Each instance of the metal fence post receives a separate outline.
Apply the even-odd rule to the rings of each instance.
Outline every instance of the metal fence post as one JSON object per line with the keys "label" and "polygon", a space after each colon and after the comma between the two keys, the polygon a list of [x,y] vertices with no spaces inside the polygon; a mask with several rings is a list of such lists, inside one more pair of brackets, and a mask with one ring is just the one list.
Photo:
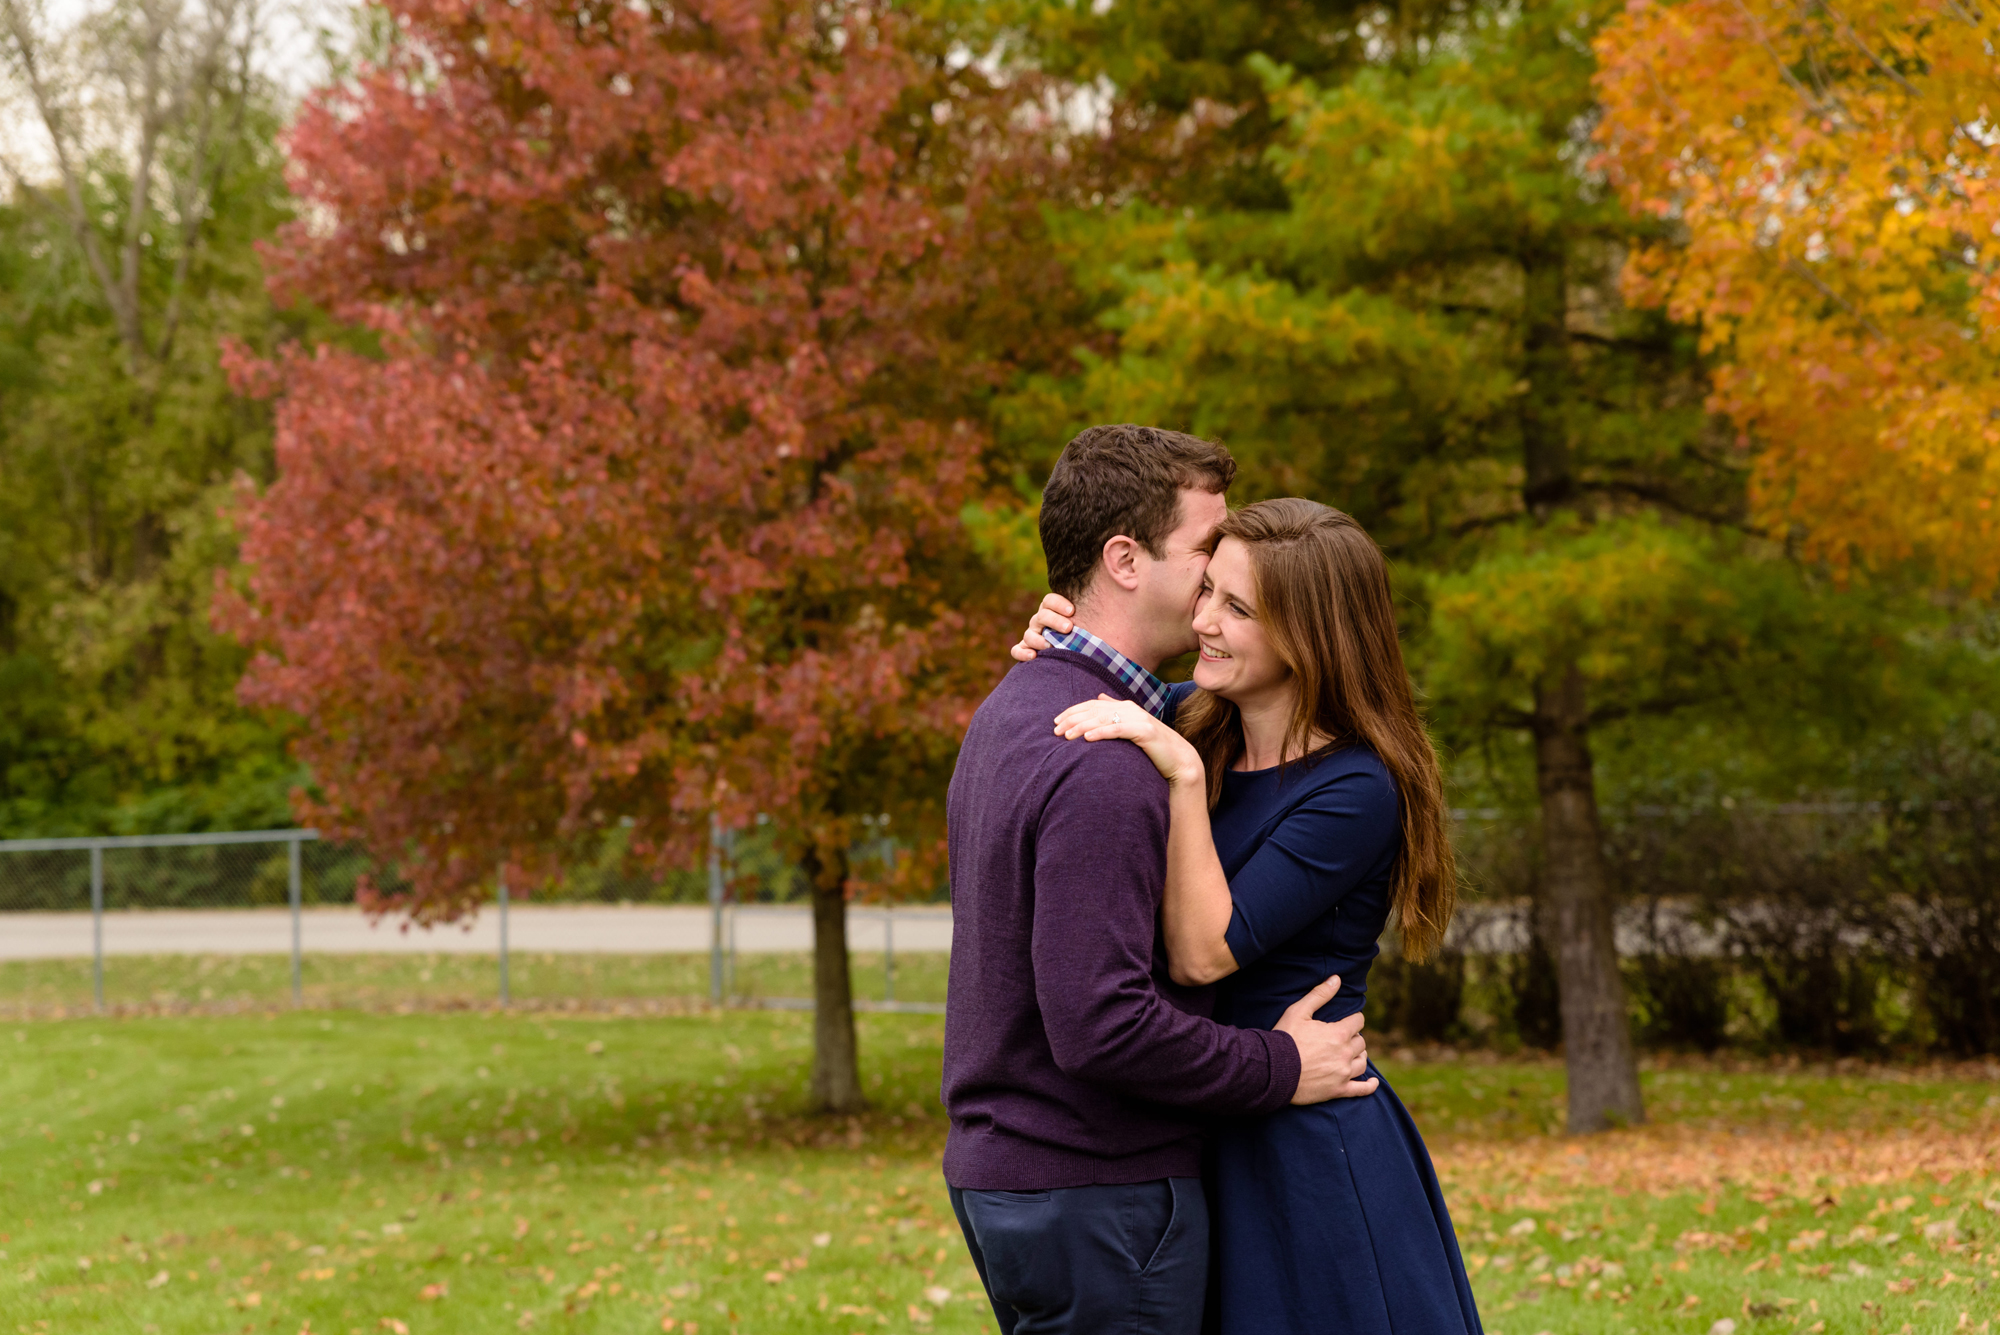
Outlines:
{"label": "metal fence post", "polygon": [[103,972],[103,847],[94,845],[90,848],[91,900],[93,920],[93,992],[95,1009],[101,1013],[104,1009]]}
{"label": "metal fence post", "polygon": [[499,1000],[501,1007],[506,1008],[511,1005],[509,969],[509,938],[508,934],[509,892],[503,867],[499,874],[497,890],[499,921]]}
{"label": "metal fence post", "polygon": [[724,977],[725,995],[731,997],[740,996],[736,981],[738,958],[737,943],[738,907],[725,889],[726,945]]}
{"label": "metal fence post", "polygon": [[895,975],[895,966],[893,928],[893,907],[885,905],[884,909],[885,973],[885,1002],[893,1004],[895,997],[894,987]]}
{"label": "metal fence post", "polygon": [[723,885],[721,824],[719,814],[711,814],[711,844],[708,860],[708,896],[711,909],[710,991],[712,1005],[719,1007],[723,1000],[723,918],[722,907]]}
{"label": "metal fence post", "polygon": [[295,1007],[302,1005],[301,951],[302,947],[301,915],[302,908],[301,844],[297,839],[288,841],[288,885],[291,922],[291,972],[292,1000]]}

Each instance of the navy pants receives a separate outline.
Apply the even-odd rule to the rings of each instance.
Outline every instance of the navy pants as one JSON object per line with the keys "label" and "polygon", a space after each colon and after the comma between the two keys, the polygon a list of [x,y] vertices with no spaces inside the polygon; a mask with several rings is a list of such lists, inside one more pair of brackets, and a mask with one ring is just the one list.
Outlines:
{"label": "navy pants", "polygon": [[1199,1178],[1171,1178],[1126,1185],[1098,1185],[1027,1192],[950,1189],[952,1203],[1003,1335],[1199,1335],[1208,1267],[1208,1209]]}

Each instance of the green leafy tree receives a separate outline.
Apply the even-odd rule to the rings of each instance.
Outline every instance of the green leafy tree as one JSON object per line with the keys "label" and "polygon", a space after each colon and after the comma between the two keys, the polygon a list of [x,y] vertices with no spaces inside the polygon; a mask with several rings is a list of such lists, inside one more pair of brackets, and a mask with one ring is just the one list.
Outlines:
{"label": "green leafy tree", "polygon": [[[1106,18],[1118,40],[1094,67],[1068,10],[1049,24],[1072,79],[1115,89],[1093,170],[1123,183],[1064,213],[1055,227],[1081,282],[1101,300],[1101,336],[1078,376],[1032,382],[1013,400],[1018,439],[1060,440],[1081,420],[1150,420],[1225,440],[1244,464],[1240,494],[1306,494],[1355,513],[1403,566],[1419,671],[1446,736],[1477,756],[1510,739],[1485,777],[1504,783],[1518,754],[1540,814],[1540,918],[1559,977],[1572,1130],[1589,1131],[1644,1116],[1613,934],[1593,745],[1718,720],[1748,741],[1791,723],[1854,732],[1883,693],[1882,659],[1907,656],[1860,604],[1844,605],[1744,521],[1744,467],[1731,438],[1704,409],[1705,370],[1690,332],[1617,300],[1620,258],[1653,224],[1627,216],[1589,173],[1594,34],[1610,7],[1583,2],[1443,11],[1419,21],[1364,8],[1286,9],[1282,23],[1260,7],[1141,6]],[[1281,66],[1263,52],[1310,52],[1311,66]],[[1290,33],[1285,47],[1251,45]]]}
{"label": "green leafy tree", "polygon": [[0,827],[13,834],[281,824],[287,820],[286,790],[299,776],[284,754],[283,725],[245,710],[234,699],[245,653],[208,629],[207,608],[217,569],[234,561],[235,537],[221,513],[233,475],[269,473],[268,411],[233,396],[216,360],[221,337],[269,343],[277,329],[252,246],[289,212],[276,148],[277,98],[248,65],[255,38],[241,9],[182,10],[126,3],[90,10],[59,29],[12,0],[0,7],[0,64],[35,158],[8,162],[12,196],[0,210],[0,384],[0,687],[10,704],[0,724]]}

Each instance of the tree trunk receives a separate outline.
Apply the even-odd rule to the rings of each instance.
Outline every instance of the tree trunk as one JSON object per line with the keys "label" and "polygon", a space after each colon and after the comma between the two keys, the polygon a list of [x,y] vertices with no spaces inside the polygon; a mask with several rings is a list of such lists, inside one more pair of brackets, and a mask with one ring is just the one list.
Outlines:
{"label": "tree trunk", "polygon": [[814,922],[814,1058],[810,1086],[811,1104],[816,1111],[841,1114],[857,1112],[866,1107],[859,1076],[845,910],[845,862],[840,856],[826,863],[817,849],[808,852],[802,864],[809,880]]}
{"label": "tree trunk", "polygon": [[1572,662],[1553,670],[1535,688],[1534,736],[1543,828],[1547,917],[1553,927],[1568,1085],[1568,1130],[1575,1135],[1643,1121],[1644,1114],[1614,938],[1613,910],[1595,800],[1593,764],[1587,741],[1588,711],[1582,675]]}
{"label": "tree trunk", "polygon": [[[1552,929],[1569,1091],[1569,1131],[1582,1134],[1644,1119],[1615,945],[1608,877],[1604,863],[1587,735],[1589,720],[1584,682],[1573,658],[1557,662],[1535,686],[1533,726],[1545,856],[1545,913],[1538,916]],[[1577,497],[1566,412],[1573,386],[1567,314],[1566,251],[1559,240],[1523,253],[1523,388],[1518,409],[1524,456],[1523,502],[1538,521]]]}
{"label": "tree trunk", "polygon": [[1530,513],[1540,518],[1575,495],[1574,463],[1566,426],[1572,380],[1567,323],[1566,260],[1560,248],[1534,254],[1522,260],[1524,283],[1522,389],[1518,403],[1518,417],[1524,450],[1523,500]]}

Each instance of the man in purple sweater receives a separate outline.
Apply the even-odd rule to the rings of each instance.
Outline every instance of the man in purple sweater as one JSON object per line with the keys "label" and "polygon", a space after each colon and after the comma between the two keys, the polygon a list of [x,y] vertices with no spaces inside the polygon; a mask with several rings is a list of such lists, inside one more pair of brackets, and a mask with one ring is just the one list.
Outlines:
{"label": "man in purple sweater", "polygon": [[1137,425],[1089,428],[1066,446],[1044,492],[1040,526],[1052,587],[1076,603],[1076,629],[1033,661],[1016,665],[974,715],[949,789],[948,816],[954,927],[942,1086],[951,1126],[943,1163],[955,1210],[1004,1335],[1193,1335],[1200,1327],[1207,1268],[1207,1211],[1198,1176],[1202,1119],[1369,1093],[1359,1015],[1332,1025],[1310,1018],[1333,994],[1335,979],[1299,1000],[1272,1032],[1220,1026],[1209,1019],[1211,989],[1178,987],[1169,979],[1157,921],[1165,885],[1168,785],[1134,744],[1075,745],[1053,735],[1054,716],[1105,691],[1163,714],[1169,701],[1153,669],[1194,646],[1191,616],[1207,561],[1200,545],[1222,516],[1236,464],[1220,445]]}

